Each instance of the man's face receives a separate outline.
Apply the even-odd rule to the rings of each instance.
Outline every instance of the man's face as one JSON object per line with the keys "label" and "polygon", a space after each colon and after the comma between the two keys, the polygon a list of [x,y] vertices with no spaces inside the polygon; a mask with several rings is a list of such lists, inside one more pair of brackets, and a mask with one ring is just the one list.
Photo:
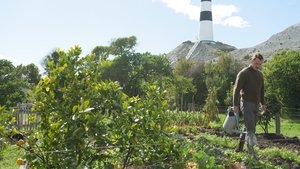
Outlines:
{"label": "man's face", "polygon": [[257,58],[256,58],[251,61],[251,65],[254,70],[260,70],[262,66],[263,60],[261,60]]}

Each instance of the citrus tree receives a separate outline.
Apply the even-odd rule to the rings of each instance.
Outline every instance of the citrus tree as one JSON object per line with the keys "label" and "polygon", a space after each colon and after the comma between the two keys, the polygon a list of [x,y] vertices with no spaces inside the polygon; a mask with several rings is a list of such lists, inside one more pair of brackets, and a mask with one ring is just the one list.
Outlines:
{"label": "citrus tree", "polygon": [[80,46],[75,46],[67,52],[58,49],[56,53],[58,56],[55,62],[50,60],[47,64],[48,73],[39,83],[35,88],[32,93],[34,100],[34,108],[38,113],[40,122],[37,129],[27,137],[26,143],[20,146],[26,150],[25,158],[33,167],[40,168],[81,168],[85,167],[98,168],[124,168],[131,165],[140,166],[154,165],[157,168],[164,168],[172,166],[182,168],[185,163],[180,142],[166,134],[167,122],[165,115],[167,108],[167,103],[164,92],[154,85],[149,85],[145,86],[145,95],[141,98],[137,96],[129,97],[123,92],[121,87],[118,82],[107,81],[105,82],[98,79],[101,75],[100,67],[101,62],[97,62],[96,55],[92,54],[85,57],[80,58],[81,50]]}

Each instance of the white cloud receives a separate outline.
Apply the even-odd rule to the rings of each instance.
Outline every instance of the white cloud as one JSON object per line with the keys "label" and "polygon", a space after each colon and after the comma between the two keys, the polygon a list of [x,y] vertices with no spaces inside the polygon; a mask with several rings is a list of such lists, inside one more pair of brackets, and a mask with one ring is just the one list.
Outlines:
{"label": "white cloud", "polygon": [[[213,23],[225,26],[232,27],[242,28],[248,26],[248,22],[243,19],[243,18],[239,16],[235,16],[234,14],[239,12],[239,8],[233,5],[214,5],[213,3],[212,7],[213,17]],[[200,10],[200,6],[196,5],[192,5],[191,0],[159,0],[162,2],[169,8],[173,10],[177,13],[179,13],[183,14],[187,16],[192,20],[199,21]],[[151,1],[155,2],[155,0]]]}
{"label": "white cloud", "polygon": [[242,17],[238,16],[234,16],[234,13],[238,13],[239,11],[239,10],[236,6],[232,5],[214,5],[212,6],[213,14],[213,20],[214,24],[219,24],[225,26],[241,28],[248,26],[248,22],[243,19]]}
{"label": "white cloud", "polygon": [[222,22],[222,26],[223,25],[231,27],[236,27],[241,28],[249,26],[247,22],[248,21],[242,20],[244,19],[238,16],[231,16],[233,17],[229,17],[223,20],[225,21]]}
{"label": "white cloud", "polygon": [[199,20],[199,16],[200,8],[199,6],[194,6],[196,5],[191,4],[191,0],[161,0],[162,2],[166,4],[168,8],[170,8],[176,12],[177,13],[181,13],[188,16],[190,19],[195,20]]}

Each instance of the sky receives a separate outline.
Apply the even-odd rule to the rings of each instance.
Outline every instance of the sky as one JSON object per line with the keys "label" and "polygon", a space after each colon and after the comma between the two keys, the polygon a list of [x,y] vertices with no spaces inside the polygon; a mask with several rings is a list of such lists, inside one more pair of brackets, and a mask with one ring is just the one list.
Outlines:
{"label": "sky", "polygon": [[[0,0],[0,59],[5,59],[10,61],[15,65],[35,63],[40,69],[42,60],[56,48],[60,48],[66,51],[73,46],[78,45],[82,47],[82,57],[88,54],[97,46],[109,46],[113,40],[123,37],[136,36],[137,40],[136,52],[150,52],[153,54],[161,54],[170,52],[183,42],[188,40],[194,42],[199,39],[200,25],[199,19],[201,4],[201,0]],[[213,36],[214,40],[240,48],[246,48],[255,46],[267,40],[273,35],[280,32],[289,27],[300,22],[300,17],[299,13],[300,5],[300,0],[212,0],[213,30]]]}

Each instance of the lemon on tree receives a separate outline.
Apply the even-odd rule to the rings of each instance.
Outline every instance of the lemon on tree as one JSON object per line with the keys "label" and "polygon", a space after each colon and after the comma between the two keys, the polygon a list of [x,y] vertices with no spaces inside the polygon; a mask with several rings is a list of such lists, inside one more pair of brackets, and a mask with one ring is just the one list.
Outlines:
{"label": "lemon on tree", "polygon": [[20,158],[18,158],[16,162],[18,165],[23,165],[24,164],[24,160]]}
{"label": "lemon on tree", "polygon": [[25,142],[23,139],[21,139],[17,141],[17,145],[20,146],[26,143]]}

